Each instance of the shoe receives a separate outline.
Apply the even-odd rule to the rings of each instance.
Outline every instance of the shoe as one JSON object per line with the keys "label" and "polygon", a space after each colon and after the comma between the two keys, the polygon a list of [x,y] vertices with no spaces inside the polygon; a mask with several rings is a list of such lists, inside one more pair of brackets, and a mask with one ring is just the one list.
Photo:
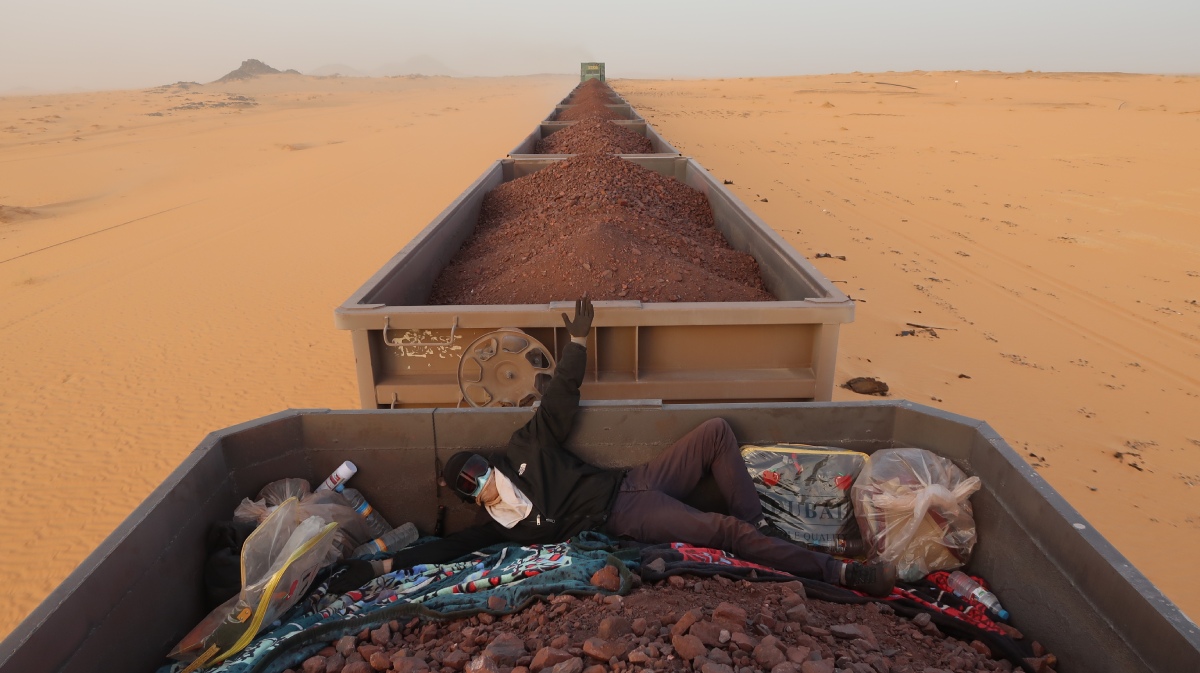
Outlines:
{"label": "shoe", "polygon": [[896,582],[897,572],[893,563],[882,563],[864,564],[856,562],[850,562],[844,566],[842,572],[843,578],[842,585],[847,588],[859,591],[875,597],[884,597],[890,594]]}
{"label": "shoe", "polygon": [[766,536],[781,539],[790,542],[795,542],[787,532],[780,527],[772,520],[764,518],[757,528],[758,532]]}

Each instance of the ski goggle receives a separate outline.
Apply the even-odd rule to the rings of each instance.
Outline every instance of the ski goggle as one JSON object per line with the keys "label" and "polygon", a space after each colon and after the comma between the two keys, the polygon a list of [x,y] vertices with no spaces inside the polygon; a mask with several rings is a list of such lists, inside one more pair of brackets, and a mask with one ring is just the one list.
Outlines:
{"label": "ski goggle", "polygon": [[487,474],[491,468],[483,457],[474,454],[466,462],[461,469],[456,479],[455,487],[459,492],[472,498],[477,497],[486,482]]}

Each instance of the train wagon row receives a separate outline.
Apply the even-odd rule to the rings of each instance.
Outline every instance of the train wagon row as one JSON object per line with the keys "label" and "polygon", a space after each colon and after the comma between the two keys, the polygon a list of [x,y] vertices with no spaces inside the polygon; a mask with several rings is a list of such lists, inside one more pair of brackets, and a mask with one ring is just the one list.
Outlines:
{"label": "train wagon row", "polygon": [[[854,303],[695,159],[682,156],[618,95],[609,91],[605,104],[610,122],[650,140],[651,152],[619,155],[624,159],[686,185],[704,195],[717,230],[734,250],[750,254],[772,299],[760,301],[646,301],[633,297],[599,301],[584,396],[590,399],[658,399],[670,402],[696,402],[716,400],[799,401],[831,399],[840,325],[853,321]],[[476,230],[486,198],[496,188],[570,159],[572,155],[536,153],[537,143],[585,122],[558,120],[579,106],[577,87],[505,158],[496,161],[413,239],[334,311],[336,327],[351,331],[361,405],[364,409],[450,406],[477,402],[462,391],[458,369],[470,344],[490,333],[510,327],[523,331],[556,355],[566,342],[559,315],[573,298],[550,286],[538,303],[502,304],[430,304],[435,281]],[[796,229],[804,223],[775,223]]]}

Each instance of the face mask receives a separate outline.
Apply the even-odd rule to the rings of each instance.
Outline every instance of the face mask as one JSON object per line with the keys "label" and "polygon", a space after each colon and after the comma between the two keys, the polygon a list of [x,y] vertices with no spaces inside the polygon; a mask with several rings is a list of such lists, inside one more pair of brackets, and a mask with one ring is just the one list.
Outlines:
{"label": "face mask", "polygon": [[482,487],[483,480],[490,471],[490,467],[485,459],[478,455],[472,455],[461,468],[454,485],[457,491],[464,496],[472,497],[479,492]]}
{"label": "face mask", "polygon": [[478,478],[477,483],[477,487],[471,495],[472,498],[477,498],[481,493],[492,474],[492,468],[489,468],[485,474]]}

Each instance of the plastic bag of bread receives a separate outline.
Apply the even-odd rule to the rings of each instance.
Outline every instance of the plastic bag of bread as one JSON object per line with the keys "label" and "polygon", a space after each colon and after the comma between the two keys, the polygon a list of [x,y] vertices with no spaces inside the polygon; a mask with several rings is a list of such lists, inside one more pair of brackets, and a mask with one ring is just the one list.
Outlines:
{"label": "plastic bag of bread", "polygon": [[880,450],[871,455],[851,489],[851,496],[857,520],[867,546],[867,557],[895,563],[901,580],[914,581],[936,570],[948,570],[965,565],[976,541],[976,529],[969,497],[981,487],[978,477],[969,477],[951,461],[923,449],[904,448]]}

